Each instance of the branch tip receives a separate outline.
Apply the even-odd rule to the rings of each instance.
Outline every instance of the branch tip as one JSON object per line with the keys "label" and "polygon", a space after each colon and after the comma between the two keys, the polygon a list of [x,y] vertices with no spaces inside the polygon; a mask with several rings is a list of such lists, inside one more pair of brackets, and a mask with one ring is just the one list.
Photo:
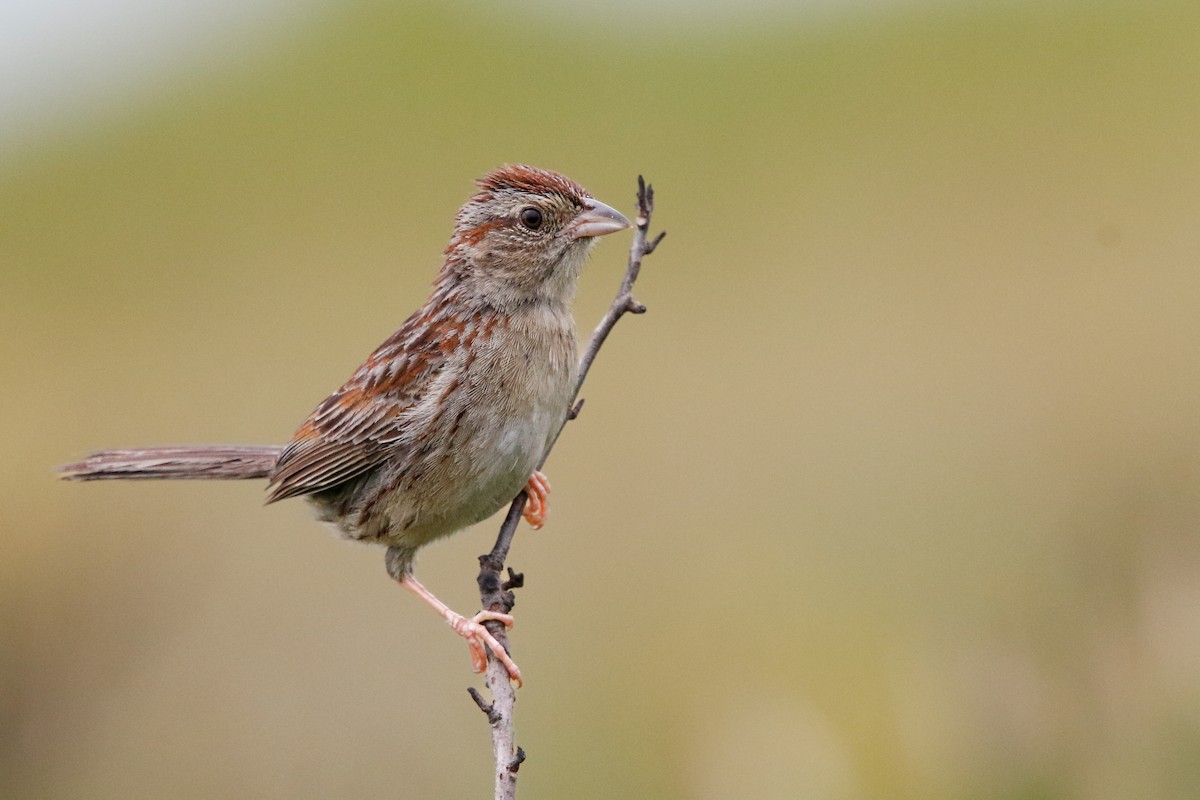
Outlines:
{"label": "branch tip", "polygon": [[497,712],[492,704],[486,702],[478,690],[473,687],[468,687],[467,691],[480,709],[487,717],[491,725],[497,725],[501,720],[501,715]]}
{"label": "branch tip", "polygon": [[655,238],[646,244],[643,250],[643,254],[646,255],[652,254],[658,245],[666,235],[666,231],[664,230],[659,233]]}
{"label": "branch tip", "polygon": [[647,185],[643,176],[639,175],[638,180],[637,203],[638,211],[636,221],[636,227],[644,231],[648,225],[653,206],[653,187]]}
{"label": "branch tip", "polygon": [[522,588],[524,585],[524,574],[519,572],[515,572],[511,567],[507,567],[507,571],[509,579],[501,584],[501,588],[506,590]]}

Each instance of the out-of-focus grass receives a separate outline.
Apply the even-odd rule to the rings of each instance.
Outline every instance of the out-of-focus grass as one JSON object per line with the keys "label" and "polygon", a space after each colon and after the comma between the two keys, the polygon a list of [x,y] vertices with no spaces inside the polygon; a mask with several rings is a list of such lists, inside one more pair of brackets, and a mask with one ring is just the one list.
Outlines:
{"label": "out-of-focus grass", "polygon": [[[1200,776],[1200,499],[1200,291],[1199,10],[1192,3],[1000,5],[911,9],[808,28],[795,19],[724,35],[621,21],[605,28],[463,4],[412,10],[353,5],[298,40],[207,79],[173,82],[160,100],[7,161],[0,182],[0,362],[5,366],[3,626],[0,762],[5,797],[467,795],[488,790],[486,729],[461,689],[470,681],[462,647],[387,581],[378,552],[332,542],[298,504],[261,509],[259,489],[245,485],[57,485],[50,466],[102,446],[179,441],[277,441],[422,299],[470,178],[503,161],[524,160],[569,172],[606,201],[629,204],[637,171],[656,182],[667,243],[648,263],[640,294],[652,313],[621,324],[587,386],[588,407],[554,454],[555,512],[544,533],[521,533],[512,562],[530,577],[517,608],[516,655],[529,677],[519,706],[524,797],[1190,797]],[[460,608],[472,607],[474,563],[495,527],[483,526],[426,552],[421,577]],[[624,249],[606,241],[586,274],[578,311],[585,329],[608,302]]]}

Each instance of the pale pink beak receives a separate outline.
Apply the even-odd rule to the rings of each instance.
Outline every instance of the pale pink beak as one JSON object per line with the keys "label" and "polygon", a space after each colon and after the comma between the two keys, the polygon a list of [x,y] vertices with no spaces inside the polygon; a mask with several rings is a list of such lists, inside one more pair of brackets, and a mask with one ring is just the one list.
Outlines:
{"label": "pale pink beak", "polygon": [[632,227],[628,219],[610,206],[592,198],[586,198],[583,202],[583,209],[575,219],[567,225],[567,231],[572,239],[601,236],[620,231]]}

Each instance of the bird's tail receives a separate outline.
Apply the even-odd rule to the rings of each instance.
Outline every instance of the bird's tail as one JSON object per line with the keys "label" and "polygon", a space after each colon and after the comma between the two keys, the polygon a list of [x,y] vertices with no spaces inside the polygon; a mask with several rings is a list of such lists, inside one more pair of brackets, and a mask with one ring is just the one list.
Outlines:
{"label": "bird's tail", "polygon": [[266,479],[283,448],[276,446],[237,445],[202,445],[197,446],[170,446],[139,449],[119,449],[99,451],[77,463],[61,466],[56,470],[62,479],[79,481],[124,479]]}

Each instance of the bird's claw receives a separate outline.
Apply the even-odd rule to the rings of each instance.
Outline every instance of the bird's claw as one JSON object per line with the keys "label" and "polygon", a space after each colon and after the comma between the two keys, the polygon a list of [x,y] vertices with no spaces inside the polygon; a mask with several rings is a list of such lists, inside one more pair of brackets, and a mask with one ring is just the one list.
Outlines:
{"label": "bird's claw", "polygon": [[506,669],[511,680],[519,687],[523,685],[520,670],[509,656],[505,648],[481,623],[485,621],[499,621],[507,628],[511,628],[515,620],[511,615],[489,611],[480,611],[470,620],[456,613],[446,618],[453,630],[465,639],[471,654],[473,670],[477,673],[483,673],[486,669],[488,648]]}
{"label": "bird's claw", "polygon": [[525,491],[527,498],[527,503],[522,516],[535,531],[543,526],[548,513],[548,496],[552,486],[544,474],[535,470],[525,486]]}

